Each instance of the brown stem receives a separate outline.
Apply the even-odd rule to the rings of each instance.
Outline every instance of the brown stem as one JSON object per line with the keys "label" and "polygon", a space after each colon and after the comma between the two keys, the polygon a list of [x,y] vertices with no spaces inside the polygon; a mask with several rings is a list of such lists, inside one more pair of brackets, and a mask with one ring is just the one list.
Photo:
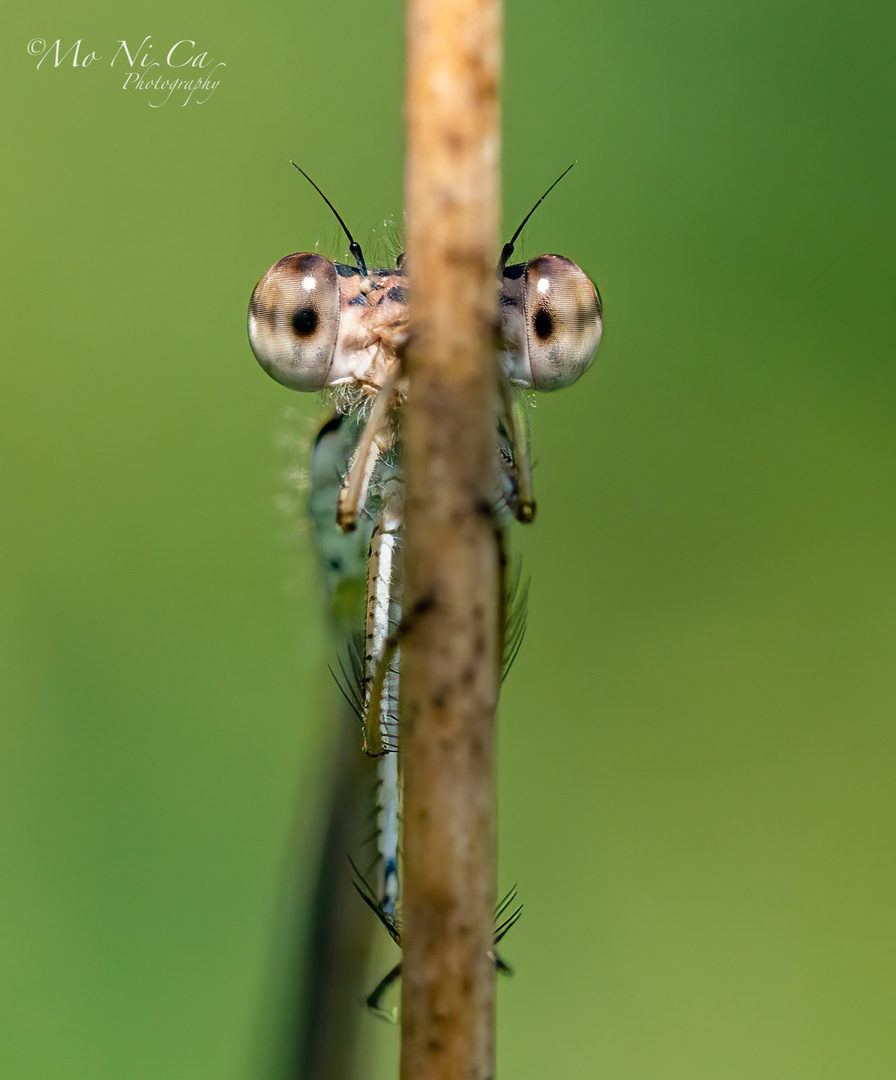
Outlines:
{"label": "brown stem", "polygon": [[401,1075],[404,1080],[483,1080],[494,1075],[494,967],[487,954],[492,947],[495,876],[493,725],[501,662],[501,585],[496,531],[491,509],[496,493],[495,255],[498,247],[500,0],[408,0],[408,35],[406,204],[412,328],[405,363],[409,382],[402,434],[406,481],[406,635],[402,643],[402,734],[404,851]]}

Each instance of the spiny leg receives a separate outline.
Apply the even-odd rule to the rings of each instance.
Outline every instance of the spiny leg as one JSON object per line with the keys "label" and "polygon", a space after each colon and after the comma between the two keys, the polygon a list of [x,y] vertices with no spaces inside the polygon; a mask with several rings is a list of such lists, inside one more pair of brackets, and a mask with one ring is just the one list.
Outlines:
{"label": "spiny leg", "polygon": [[512,452],[517,484],[516,505],[511,507],[515,517],[522,523],[530,523],[534,520],[536,509],[533,488],[529,430],[528,420],[524,400],[513,389],[502,372],[499,378],[501,402],[501,417],[505,427]]}
{"label": "spiny leg", "polygon": [[380,506],[377,525],[370,543],[367,620],[364,673],[364,749],[369,755],[378,757],[378,848],[381,860],[380,901],[386,913],[394,913],[399,897],[399,867],[400,789],[398,747],[398,698],[400,661],[394,629],[399,622],[402,589],[401,558],[404,491],[400,480],[393,478],[384,482],[379,490]]}
{"label": "spiny leg", "polygon": [[380,454],[388,450],[392,446],[393,434],[390,414],[399,373],[397,364],[385,381],[377,396],[360,438],[338,497],[337,510],[337,522],[344,531],[351,531],[356,527],[358,515],[365,504],[369,485]]}

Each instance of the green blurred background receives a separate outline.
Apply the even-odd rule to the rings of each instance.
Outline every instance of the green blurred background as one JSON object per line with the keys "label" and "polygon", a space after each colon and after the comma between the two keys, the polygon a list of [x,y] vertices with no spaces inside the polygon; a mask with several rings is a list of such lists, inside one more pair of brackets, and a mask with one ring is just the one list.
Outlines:
{"label": "green blurred background", "polygon": [[[555,3],[509,0],[506,20],[505,233],[571,159],[580,163],[528,225],[523,255],[561,251],[590,272],[604,293],[606,330],[597,365],[580,385],[539,403],[532,421],[540,520],[518,540],[532,581],[528,636],[503,696],[500,733],[501,887],[518,882],[526,913],[504,950],[518,974],[500,985],[499,1071],[503,1077],[698,1080],[890,1078],[896,1075],[894,528],[894,15],[891,3]],[[5,119],[2,422],[0,874],[0,1076],[14,1080],[276,1080],[292,1022],[292,969],[316,814],[329,660],[308,536],[276,511],[290,500],[282,472],[321,406],[278,387],[260,372],[245,341],[245,307],[254,282],[280,255],[316,246],[336,257],[343,247],[327,209],[287,163],[299,159],[363,240],[401,214],[402,5],[262,2],[229,10],[210,3],[46,3],[7,11],[2,86]],[[185,37],[226,65],[205,104],[150,106],[148,93],[122,89],[125,66],[37,68],[26,47],[37,36],[110,55],[150,34],[158,53]],[[394,1077],[398,1031],[370,1019],[371,1077]]]}

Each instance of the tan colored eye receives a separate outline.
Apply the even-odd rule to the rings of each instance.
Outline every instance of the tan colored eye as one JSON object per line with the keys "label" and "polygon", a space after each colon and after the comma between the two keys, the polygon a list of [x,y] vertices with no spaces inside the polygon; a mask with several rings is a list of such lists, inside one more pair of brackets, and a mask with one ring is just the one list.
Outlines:
{"label": "tan colored eye", "polygon": [[279,382],[291,388],[307,391],[318,390],[329,386],[339,324],[340,297],[336,266],[324,257],[311,253],[299,253],[286,256],[273,266],[256,285],[249,304],[248,329],[251,346],[257,359],[266,372]]}
{"label": "tan colored eye", "polygon": [[501,300],[501,316],[505,353],[505,369],[511,383],[540,390],[551,390],[572,384],[589,368],[600,341],[602,326],[602,304],[596,288],[580,268],[570,260],[558,255],[542,255],[526,264],[506,267]]}

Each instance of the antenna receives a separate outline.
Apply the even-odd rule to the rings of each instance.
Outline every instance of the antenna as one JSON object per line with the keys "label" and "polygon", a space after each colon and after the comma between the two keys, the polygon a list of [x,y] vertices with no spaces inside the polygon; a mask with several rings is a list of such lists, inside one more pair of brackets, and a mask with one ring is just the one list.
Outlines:
{"label": "antenna", "polygon": [[557,184],[563,179],[576,163],[574,160],[556,179],[533,206],[517,228],[509,242],[504,245],[498,265],[498,271],[502,274],[507,263],[514,250],[514,244],[522,230],[535,211]]}
{"label": "antenna", "polygon": [[305,171],[293,161],[289,162],[298,170],[319,194],[338,220],[350,243],[349,251],[357,262],[362,277],[366,278],[368,274],[367,269],[360,244],[355,241],[344,221],[333,205],[323,192]]}

